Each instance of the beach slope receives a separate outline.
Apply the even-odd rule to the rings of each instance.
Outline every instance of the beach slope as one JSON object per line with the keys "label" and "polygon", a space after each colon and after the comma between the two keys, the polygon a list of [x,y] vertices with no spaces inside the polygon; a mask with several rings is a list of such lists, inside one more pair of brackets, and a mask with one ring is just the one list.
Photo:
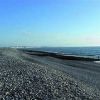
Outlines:
{"label": "beach slope", "polygon": [[[19,50],[8,48],[3,48],[1,49],[0,50],[0,100],[99,100],[100,98],[100,91],[96,87],[92,87],[92,85],[89,86],[88,82],[87,82],[83,80],[81,82],[80,78],[78,79],[76,74],[76,77],[74,77],[75,70],[73,69],[78,66],[79,67],[78,63],[71,61],[66,61],[60,60],[56,58],[50,57],[41,57],[34,55],[30,55],[23,52]],[[80,70],[84,70],[82,69],[88,70],[85,68],[80,68]],[[75,64],[76,63],[75,67],[70,67],[71,66]],[[96,72],[98,76],[99,74],[99,72],[93,71]],[[71,68],[73,73],[72,74],[70,69]],[[81,60],[80,63],[82,63]]]}

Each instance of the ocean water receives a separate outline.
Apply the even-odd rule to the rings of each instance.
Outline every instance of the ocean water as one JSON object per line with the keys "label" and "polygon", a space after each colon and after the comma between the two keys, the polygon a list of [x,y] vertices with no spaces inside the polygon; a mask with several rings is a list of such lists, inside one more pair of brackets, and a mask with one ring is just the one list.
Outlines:
{"label": "ocean water", "polygon": [[74,55],[83,56],[95,56],[100,57],[100,47],[43,47],[41,48],[36,48],[36,50],[46,51],[51,52],[55,52],[62,53],[70,55]]}

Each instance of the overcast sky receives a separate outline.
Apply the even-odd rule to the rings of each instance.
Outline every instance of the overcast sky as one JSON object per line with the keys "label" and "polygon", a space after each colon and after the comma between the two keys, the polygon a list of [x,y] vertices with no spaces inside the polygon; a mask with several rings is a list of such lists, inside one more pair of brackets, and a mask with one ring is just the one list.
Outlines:
{"label": "overcast sky", "polygon": [[100,46],[100,0],[0,0],[0,46],[65,46]]}

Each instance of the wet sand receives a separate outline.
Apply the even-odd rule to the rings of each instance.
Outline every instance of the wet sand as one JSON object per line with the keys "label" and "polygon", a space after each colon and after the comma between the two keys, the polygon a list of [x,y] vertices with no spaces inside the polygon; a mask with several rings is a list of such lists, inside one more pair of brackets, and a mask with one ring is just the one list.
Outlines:
{"label": "wet sand", "polygon": [[48,56],[39,56],[27,54],[24,52],[19,50],[13,49],[0,49],[0,99],[3,100],[99,100],[100,98],[100,68],[100,64],[89,61],[64,60]]}

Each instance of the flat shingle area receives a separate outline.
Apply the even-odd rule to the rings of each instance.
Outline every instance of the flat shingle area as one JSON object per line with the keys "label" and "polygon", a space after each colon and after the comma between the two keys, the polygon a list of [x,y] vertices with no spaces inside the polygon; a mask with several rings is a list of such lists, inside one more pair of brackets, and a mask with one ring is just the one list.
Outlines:
{"label": "flat shingle area", "polygon": [[0,49],[0,100],[100,100],[100,92],[98,91],[96,91],[94,92],[93,88],[89,87],[86,85],[79,82],[73,78],[69,75],[61,71],[54,69],[56,68],[51,67],[48,65],[40,63],[39,62],[34,60],[29,61],[30,56],[19,51],[15,49]]}

